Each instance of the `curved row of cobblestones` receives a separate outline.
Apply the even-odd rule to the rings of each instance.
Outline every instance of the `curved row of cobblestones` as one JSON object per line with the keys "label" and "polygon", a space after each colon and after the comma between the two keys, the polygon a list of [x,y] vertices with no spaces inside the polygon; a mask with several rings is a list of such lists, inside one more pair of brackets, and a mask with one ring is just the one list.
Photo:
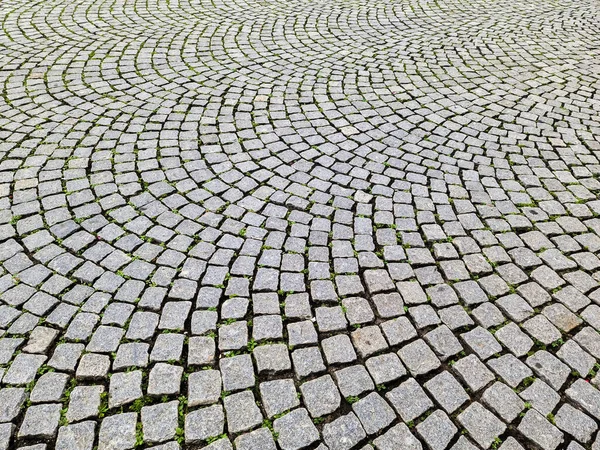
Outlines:
{"label": "curved row of cobblestones", "polygon": [[600,414],[600,258],[600,160],[600,6],[597,1],[489,1],[467,0],[204,1],[0,0],[0,448],[39,450],[200,449],[221,450],[480,449],[597,449]]}

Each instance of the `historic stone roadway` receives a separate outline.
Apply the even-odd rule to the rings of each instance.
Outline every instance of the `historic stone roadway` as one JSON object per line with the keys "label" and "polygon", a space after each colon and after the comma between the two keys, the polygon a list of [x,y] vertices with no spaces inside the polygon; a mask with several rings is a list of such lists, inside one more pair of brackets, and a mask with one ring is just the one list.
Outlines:
{"label": "historic stone roadway", "polygon": [[0,0],[0,449],[40,450],[205,449],[216,450],[341,450],[600,449],[600,363],[600,2],[596,0],[147,0]]}

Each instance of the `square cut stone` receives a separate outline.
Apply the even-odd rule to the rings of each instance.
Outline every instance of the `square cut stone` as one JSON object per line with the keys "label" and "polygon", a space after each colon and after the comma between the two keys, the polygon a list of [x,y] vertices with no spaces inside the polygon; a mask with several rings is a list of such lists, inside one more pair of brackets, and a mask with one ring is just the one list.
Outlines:
{"label": "square cut stone", "polygon": [[300,386],[300,390],[302,394],[303,401],[310,413],[312,417],[318,417],[332,413],[338,409],[341,401],[341,397],[337,387],[329,374],[305,383]]}
{"label": "square cut stone", "polygon": [[284,379],[282,380],[275,380],[261,383],[259,387],[262,402],[268,417],[271,418],[284,412],[292,409],[300,404],[298,396],[293,380],[289,379]]}
{"label": "square cut stone", "polygon": [[375,384],[379,385],[394,381],[402,377],[407,373],[398,356],[393,353],[387,353],[382,355],[372,357],[366,360],[365,364]]}
{"label": "square cut stone", "polygon": [[420,416],[435,405],[423,390],[418,382],[414,378],[410,378],[386,394],[387,399],[405,422],[409,422]]}
{"label": "square cut stone", "polygon": [[429,392],[448,414],[452,414],[466,402],[469,400],[469,396],[458,381],[448,372],[444,371],[425,383],[424,386]]}
{"label": "square cut stone", "polygon": [[378,394],[373,392],[352,405],[354,412],[362,424],[365,431],[369,436],[377,433],[392,423],[395,419],[396,415],[392,409],[384,399]]}
{"label": "square cut stone", "polygon": [[436,410],[422,422],[418,424],[416,428],[418,433],[425,441],[432,450],[442,450],[446,449],[448,445],[458,430],[446,414],[440,410]]}
{"label": "square cut stone", "polygon": [[364,358],[388,348],[388,345],[379,327],[375,325],[363,327],[356,330],[351,333],[352,341],[360,356]]}
{"label": "square cut stone", "polygon": [[423,340],[419,339],[403,347],[398,353],[399,356],[404,364],[413,376],[423,375],[437,369],[440,365],[440,361],[434,353]]}
{"label": "square cut stone", "polygon": [[479,402],[474,402],[457,417],[460,424],[468,431],[470,436],[481,446],[486,449],[490,447],[494,440],[506,430],[506,425],[493,414],[485,408]]}
{"label": "square cut stone", "polygon": [[369,374],[363,365],[357,365],[341,369],[334,372],[334,376],[340,391],[345,398],[358,396],[363,393],[375,389],[375,386]]}

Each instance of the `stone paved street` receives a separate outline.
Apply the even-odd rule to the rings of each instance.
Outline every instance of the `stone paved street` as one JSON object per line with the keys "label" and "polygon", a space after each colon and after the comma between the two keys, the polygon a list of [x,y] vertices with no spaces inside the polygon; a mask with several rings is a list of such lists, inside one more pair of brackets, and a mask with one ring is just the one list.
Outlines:
{"label": "stone paved street", "polygon": [[301,450],[556,450],[600,450],[600,0],[0,0],[0,450]]}

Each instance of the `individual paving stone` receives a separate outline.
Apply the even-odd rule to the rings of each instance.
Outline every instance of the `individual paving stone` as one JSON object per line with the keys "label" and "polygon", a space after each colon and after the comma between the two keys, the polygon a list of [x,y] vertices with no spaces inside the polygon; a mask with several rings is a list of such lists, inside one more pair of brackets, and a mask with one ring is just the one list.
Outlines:
{"label": "individual paving stone", "polygon": [[554,424],[561,430],[569,434],[579,441],[585,444],[590,442],[594,433],[598,430],[598,426],[594,420],[577,409],[574,408],[568,404],[563,404],[554,417]]}
{"label": "individual paving stone", "polygon": [[157,363],[151,370],[149,375],[147,393],[152,396],[173,395],[179,394],[180,390],[181,379],[183,374],[183,367],[162,363]]}
{"label": "individual paving stone", "polygon": [[101,379],[106,377],[110,368],[110,358],[108,355],[104,355],[92,353],[86,353],[81,358],[76,373],[76,377],[79,379]]}
{"label": "individual paving stone", "polygon": [[531,369],[524,364],[518,359],[512,355],[507,354],[498,358],[492,359],[488,361],[488,366],[501,377],[507,384],[513,388],[517,386],[525,379],[533,375]]}
{"label": "individual paving stone", "polygon": [[442,407],[448,414],[452,414],[466,402],[469,400],[469,396],[458,381],[448,372],[444,371],[425,383],[424,386],[431,395]]}
{"label": "individual paving stone", "polygon": [[373,312],[367,300],[359,297],[350,297],[352,298],[347,298],[342,301],[343,309],[350,325],[363,324],[373,321],[375,317]]}
{"label": "individual paving stone", "polygon": [[[293,365],[297,378],[302,378],[307,376],[325,371],[326,368],[324,364],[322,355],[318,347],[310,347],[294,350],[292,354]],[[352,352],[354,351],[351,346]],[[356,357],[354,354],[354,360]]]}
{"label": "individual paving stone", "polygon": [[535,373],[555,390],[560,390],[563,385],[566,381],[571,372],[568,366],[567,366],[551,354],[544,350],[540,350],[526,360],[527,365],[531,367]]}
{"label": "individual paving stone", "polygon": [[373,392],[352,405],[353,410],[356,415],[362,424],[365,431],[368,435],[375,434],[389,425],[395,420],[396,415],[392,409],[384,399],[378,394]]}
{"label": "individual paving stone", "polygon": [[150,443],[160,443],[172,439],[175,435],[176,430],[178,426],[178,409],[179,401],[173,401],[151,406],[144,406],[141,410],[141,418],[144,441]]}
{"label": "individual paving stone", "polygon": [[145,367],[148,365],[149,353],[148,355],[149,348],[149,344],[143,343],[126,343],[120,345],[113,363],[113,370],[118,370],[131,367]]}
{"label": "individual paving stone", "polygon": [[559,446],[563,439],[563,433],[559,430],[538,412],[532,409],[527,411],[527,412],[519,424],[518,429],[521,433],[540,447],[545,450],[553,450]]}
{"label": "individual paving stone", "polygon": [[413,378],[409,379],[387,393],[386,397],[404,421],[408,422],[420,416],[429,409],[434,406],[433,403],[423,390],[418,382]]}
{"label": "individual paving stone", "polygon": [[519,393],[520,397],[524,399],[525,401],[530,403],[533,408],[539,411],[542,415],[546,416],[552,412],[561,399],[560,395],[549,386],[541,380],[537,379],[528,387]]}
{"label": "individual paving stone", "polygon": [[87,352],[105,353],[111,353],[117,350],[120,341],[124,333],[123,329],[117,327],[107,326],[100,326],[94,333],[89,343],[86,348]]}
{"label": "individual paving stone", "polygon": [[411,433],[409,429],[406,425],[401,423],[392,427],[382,435],[373,440],[373,442],[377,449],[386,450],[401,448],[408,450],[422,450],[422,445]]}
{"label": "individual paving stone", "polygon": [[394,352],[372,357],[366,360],[365,365],[376,385],[388,383],[399,379],[407,373],[398,356]]}
{"label": "individual paving stone", "polygon": [[393,292],[391,293],[387,293],[377,294],[372,297],[372,300],[375,306],[376,310],[378,316],[385,319],[399,316],[404,314],[404,303],[399,293]]}
{"label": "individual paving stone", "polygon": [[361,365],[357,365],[349,367],[334,372],[334,376],[338,387],[343,397],[355,397],[365,392],[375,389],[375,386],[365,367]]}
{"label": "individual paving stone", "polygon": [[330,375],[325,375],[314,380],[303,383],[300,387],[303,401],[312,417],[318,417],[329,414],[335,411],[339,408],[341,401],[341,397],[337,387]]}
{"label": "individual paving stone", "polygon": [[11,438],[13,434],[15,426],[11,423],[4,423],[0,425],[0,449],[4,450],[8,450],[11,442]]}
{"label": "individual paving stone", "polygon": [[484,448],[488,448],[493,443],[495,439],[505,431],[506,427],[498,418],[485,408],[479,402],[474,402],[466,409],[461,413],[457,417],[458,422],[467,430],[469,434],[478,444]]}
{"label": "individual paving stone", "polygon": [[440,320],[438,316],[430,305],[421,305],[417,306],[408,308],[408,312],[411,317],[413,322],[418,329],[423,329],[440,323]]}
{"label": "individual paving stone", "polygon": [[76,386],[70,393],[68,409],[66,415],[66,419],[70,422],[80,421],[84,419],[96,417],[98,414],[101,401],[101,394],[105,391],[104,386]]}
{"label": "individual paving stone", "polygon": [[403,347],[398,353],[399,356],[404,364],[413,376],[422,375],[426,374],[436,369],[440,366],[440,361],[423,340],[419,339]]}
{"label": "individual paving stone", "polygon": [[58,370],[63,371],[73,372],[82,353],[85,347],[83,344],[70,344],[66,343],[64,344],[60,344],[56,347],[52,357],[48,362],[48,366],[52,367]]}
{"label": "individual paving stone", "polygon": [[66,374],[54,372],[49,372],[44,374],[39,378],[30,394],[29,398],[32,403],[59,402],[61,398],[70,377]]}
{"label": "individual paving stone", "polygon": [[[180,360],[185,339],[185,336],[181,334],[171,333],[164,334],[159,334],[156,339],[150,355],[150,361],[163,361]],[[192,347],[193,339],[199,339],[197,338],[190,338],[189,347]]]}
{"label": "individual paving stone", "polygon": [[185,418],[185,440],[186,444],[194,444],[222,434],[224,429],[225,417],[221,404],[198,409],[188,413]]}
{"label": "individual paving stone", "polygon": [[600,334],[594,330],[590,327],[585,327],[578,333],[574,336],[574,340],[585,350],[595,357],[597,358],[600,357]]}
{"label": "individual paving stone", "polygon": [[530,334],[534,338],[546,345],[548,345],[561,338],[561,332],[544,316],[539,314],[524,322],[522,325],[526,332]]}
{"label": "individual paving stone", "polygon": [[511,388],[500,382],[497,382],[485,390],[481,398],[481,401],[507,423],[512,422],[521,412],[525,408],[525,404]]}
{"label": "individual paving stone", "polygon": [[102,421],[99,432],[98,443],[99,448],[103,448],[112,450],[123,449],[125,450],[133,448],[136,444],[136,431],[137,413],[122,413],[106,417]]}
{"label": "individual paving stone", "polygon": [[253,338],[255,341],[259,341],[282,338],[283,333],[283,326],[281,317],[277,315],[264,315],[253,318]]}
{"label": "individual paving stone", "polygon": [[408,341],[417,336],[417,331],[411,323],[409,319],[405,317],[402,317],[386,321],[381,324],[381,328],[389,344],[393,346]]}
{"label": "individual paving stone", "polygon": [[387,271],[383,270],[366,270],[363,275],[364,276],[364,280],[367,290],[371,294],[375,294],[379,292],[389,291],[395,288],[394,284]]}
{"label": "individual paving stone", "polygon": [[218,333],[219,337],[218,346],[221,351],[234,350],[238,350],[247,346],[248,342],[248,328],[246,322],[239,321],[231,324],[221,326]]}
{"label": "individual paving stone", "polygon": [[28,408],[18,432],[18,438],[34,438],[51,439],[56,436],[60,418],[61,404],[50,403],[50,404],[33,405]]}
{"label": "individual paving stone", "polygon": [[216,403],[220,397],[222,383],[219,371],[213,370],[205,370],[197,372],[191,373],[188,378],[188,406],[191,407]]}
{"label": "individual paving stone", "polygon": [[320,332],[327,332],[345,330],[347,326],[347,321],[342,308],[338,306],[333,307],[320,307],[315,309],[317,325]]}
{"label": "individual paving stone", "polygon": [[472,391],[477,392],[495,379],[493,373],[474,355],[470,355],[461,359],[454,364],[452,368],[468,386]]}
{"label": "individual paving stone", "polygon": [[597,419],[600,419],[600,392],[590,384],[578,378],[565,392],[566,396],[587,412]]}
{"label": "individual paving stone", "polygon": [[271,432],[266,428],[262,428],[242,435],[235,439],[234,444],[236,449],[243,450],[276,450],[276,445]]}
{"label": "individual paving stone", "polygon": [[523,356],[528,353],[535,343],[524,333],[521,330],[519,326],[512,322],[495,331],[494,335],[497,340],[516,356],[519,357]]}
{"label": "individual paving stone", "polygon": [[366,434],[360,422],[354,413],[350,413],[340,417],[329,423],[324,425],[322,433],[325,442],[330,450],[348,450],[352,448],[365,438]]}
{"label": "individual paving stone", "polygon": [[475,352],[480,359],[485,360],[493,355],[502,351],[502,347],[496,340],[492,334],[487,330],[481,327],[476,327],[476,328],[466,333],[461,334],[461,338],[470,349]]}
{"label": "individual paving stone", "polygon": [[313,324],[309,319],[304,321],[292,323],[287,326],[288,338],[288,344],[292,346],[313,344],[317,344],[318,338],[317,333]]}
{"label": "individual paving stone", "polygon": [[291,369],[291,363],[287,346],[283,344],[275,344],[271,345],[264,345],[257,347],[253,350],[253,355],[256,362],[257,369],[259,374],[266,372],[271,372],[278,373],[287,371]]}
{"label": "individual paving stone", "polygon": [[448,445],[458,430],[445,413],[440,410],[436,410],[423,421],[417,425],[416,429],[419,434],[425,441],[432,450],[442,450],[446,449]]}
{"label": "individual paving stone", "polygon": [[141,387],[142,381],[142,373],[139,369],[134,371],[123,373],[116,373],[111,376],[109,387],[109,398],[108,402],[110,408],[117,407],[130,403],[143,396]]}
{"label": "individual paving stone", "polygon": [[38,370],[46,360],[46,356],[40,355],[33,355],[21,353],[16,356],[11,365],[2,378],[3,384],[18,385],[23,385],[33,381]]}
{"label": "individual paving stone", "polygon": [[227,425],[229,433],[237,433],[248,430],[262,423],[263,417],[260,411],[256,405],[256,401],[252,392],[248,391],[237,393],[225,397],[223,403],[227,418]]}
{"label": "individual paving stone", "polygon": [[322,340],[321,344],[325,358],[328,364],[343,363],[349,363],[355,361],[357,357],[349,337],[346,335],[337,335]]}
{"label": "individual paving stone", "polygon": [[2,423],[11,421],[19,415],[21,407],[27,398],[27,396],[24,388],[5,388],[0,390],[0,422]]}
{"label": "individual paving stone", "polygon": [[427,333],[424,337],[425,341],[429,344],[442,361],[443,361],[463,351],[463,347],[458,340],[447,326],[442,325]]}
{"label": "individual paving stone", "polygon": [[67,425],[59,428],[55,449],[59,450],[92,450],[95,438],[96,423],[92,421],[79,422],[81,423]]}
{"label": "individual paving stone", "polygon": [[364,358],[384,350],[388,348],[388,345],[379,327],[375,325],[363,327],[356,330],[351,333],[352,341],[359,355]]}
{"label": "individual paving stone", "polygon": [[289,379],[285,379],[283,380],[276,380],[260,383],[259,390],[261,395],[262,403],[269,418],[278,415],[299,405],[300,403],[296,389],[293,380]]}
{"label": "individual paving stone", "polygon": [[248,388],[254,386],[255,380],[254,369],[250,355],[245,354],[222,359],[219,362],[221,374],[223,382],[223,387],[225,391],[234,391]]}
{"label": "individual paving stone", "polygon": [[582,376],[586,377],[592,369],[595,364],[595,359],[581,348],[579,345],[572,340],[566,341],[555,354],[559,358]]}
{"label": "individual paving stone", "polygon": [[305,408],[298,408],[283,416],[274,420],[273,425],[274,430],[277,435],[277,441],[280,447],[284,450],[298,450],[309,446],[320,438],[318,431],[309,417]]}

